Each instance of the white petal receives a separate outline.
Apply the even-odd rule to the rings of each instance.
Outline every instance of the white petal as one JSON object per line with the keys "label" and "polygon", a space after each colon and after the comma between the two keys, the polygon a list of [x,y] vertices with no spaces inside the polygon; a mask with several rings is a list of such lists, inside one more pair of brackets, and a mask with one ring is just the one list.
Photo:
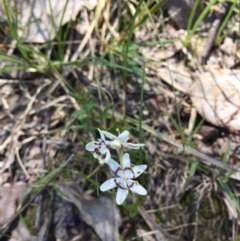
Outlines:
{"label": "white petal", "polygon": [[105,154],[106,153],[108,148],[106,146],[104,143],[101,143],[100,150],[101,154]]}
{"label": "white petal", "polygon": [[99,131],[101,140],[105,140],[105,138],[103,132],[103,130],[102,132],[99,128],[98,131]]}
{"label": "white petal", "polygon": [[109,145],[110,146],[112,142],[113,141],[109,141],[105,140],[106,145]]}
{"label": "white petal", "polygon": [[118,138],[114,135],[106,131],[102,131],[103,134],[110,139],[115,139]]}
{"label": "white petal", "polygon": [[106,152],[100,155],[96,155],[98,154],[94,153],[94,157],[97,158],[98,158],[100,164],[107,163],[110,161],[111,157],[109,149],[107,149],[104,151]]}
{"label": "white petal", "polygon": [[90,142],[86,145],[85,149],[86,147],[86,150],[90,151],[94,151],[94,150],[97,146],[96,142],[94,141]]}
{"label": "white petal", "polygon": [[120,178],[114,178],[110,179],[106,181],[100,186],[100,190],[102,191],[106,191],[116,187],[118,182],[122,181],[121,180]]}
{"label": "white petal", "polygon": [[127,189],[127,184],[126,187],[125,185],[126,189],[124,189],[120,187],[118,187],[117,192],[116,199],[116,203],[119,205],[121,205],[125,200],[129,192],[128,187]]}
{"label": "white petal", "polygon": [[127,142],[127,140],[128,140],[130,135],[129,131],[126,130],[124,131],[120,134],[119,134],[117,138],[123,142]]}
{"label": "white petal", "polygon": [[111,157],[111,155],[109,149],[106,149],[106,157],[104,159],[106,160],[103,162],[108,163],[110,161]]}
{"label": "white petal", "polygon": [[129,168],[131,165],[130,157],[128,153],[125,153],[123,156],[123,170],[125,168]]}
{"label": "white petal", "polygon": [[135,176],[135,178],[142,174],[147,168],[147,165],[138,165],[133,167],[133,171]]}
{"label": "white petal", "polygon": [[117,170],[121,169],[121,168],[119,164],[119,163],[112,159],[110,159],[107,164],[108,164],[111,169],[115,174]]}
{"label": "white petal", "polygon": [[131,191],[136,193],[140,195],[145,195],[147,194],[147,190],[136,181],[128,180],[127,183],[128,186]]}
{"label": "white petal", "polygon": [[94,158],[99,158],[97,159],[101,158],[101,156],[94,152],[93,154]]}
{"label": "white petal", "polygon": [[125,145],[124,146],[129,148],[132,149],[139,149],[141,147],[145,146],[145,144],[141,144],[129,143],[125,143]]}
{"label": "white petal", "polygon": [[102,165],[105,163],[105,160],[98,158],[99,164]]}

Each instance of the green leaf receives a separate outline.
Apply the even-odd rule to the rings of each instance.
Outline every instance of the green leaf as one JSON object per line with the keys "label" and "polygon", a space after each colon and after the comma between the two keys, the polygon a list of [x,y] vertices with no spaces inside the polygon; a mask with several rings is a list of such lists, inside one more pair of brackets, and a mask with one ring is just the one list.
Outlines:
{"label": "green leaf", "polygon": [[124,203],[123,205],[124,209],[131,215],[129,216],[135,216],[137,214],[138,202],[137,202],[130,204],[131,205]]}
{"label": "green leaf", "polygon": [[114,104],[115,103],[109,103],[109,105],[108,103],[104,109],[101,114],[101,118],[106,119],[107,116],[109,116],[108,112],[110,108],[112,108]]}
{"label": "green leaf", "polygon": [[199,165],[199,161],[194,161],[191,163],[190,172],[190,176],[194,176],[196,172],[196,170],[197,170]]}

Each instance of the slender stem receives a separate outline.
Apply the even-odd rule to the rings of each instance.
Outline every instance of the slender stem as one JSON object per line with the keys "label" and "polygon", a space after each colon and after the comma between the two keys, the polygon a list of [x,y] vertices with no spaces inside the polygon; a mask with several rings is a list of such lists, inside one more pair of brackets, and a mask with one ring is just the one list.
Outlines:
{"label": "slender stem", "polygon": [[120,165],[123,169],[123,157],[124,151],[122,146],[118,151]]}

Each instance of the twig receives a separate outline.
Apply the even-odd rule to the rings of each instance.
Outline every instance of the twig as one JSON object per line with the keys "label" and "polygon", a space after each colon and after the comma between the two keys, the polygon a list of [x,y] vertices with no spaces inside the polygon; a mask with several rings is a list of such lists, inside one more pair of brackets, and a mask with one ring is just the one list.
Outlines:
{"label": "twig", "polygon": [[[47,137],[48,136],[44,135],[42,141],[42,148],[41,153],[42,151],[42,165],[41,169],[44,170],[46,161],[46,143]],[[49,125],[48,109],[47,108],[44,112],[44,120],[45,124],[44,129],[47,133]],[[47,103],[49,102],[49,98],[47,98]]]}
{"label": "twig", "polygon": [[176,237],[170,234],[166,231],[152,219],[152,218],[145,210],[142,206],[139,206],[138,209],[139,212],[149,227],[152,231],[154,230],[158,230],[160,233],[161,234],[165,236],[165,238],[161,240],[166,240],[167,237],[167,240],[174,241],[183,241],[183,239]]}
{"label": "twig", "polygon": [[26,181],[27,180],[31,177],[30,176],[23,164],[20,156],[19,153],[18,143],[16,143],[15,149],[15,153],[17,161],[19,165],[24,173],[26,177]]}

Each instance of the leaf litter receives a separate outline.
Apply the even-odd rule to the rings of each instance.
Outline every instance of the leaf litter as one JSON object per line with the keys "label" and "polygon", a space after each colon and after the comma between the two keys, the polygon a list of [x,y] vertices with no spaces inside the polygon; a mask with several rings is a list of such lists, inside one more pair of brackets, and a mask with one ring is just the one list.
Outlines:
{"label": "leaf litter", "polygon": [[[57,75],[43,76],[36,69],[14,70],[1,76],[0,85],[1,96],[0,129],[0,176],[1,192],[0,207],[1,228],[17,213],[17,218],[10,222],[4,235],[11,240],[20,236],[25,240],[49,240],[57,238],[61,240],[118,240],[122,234],[125,240],[178,240],[229,239],[233,240],[238,231],[236,225],[239,221],[238,207],[233,196],[239,192],[239,173],[232,169],[239,167],[239,143],[237,131],[239,101],[238,71],[234,69],[237,57],[237,45],[236,36],[239,36],[237,21],[230,20],[228,24],[234,26],[219,45],[213,47],[206,35],[210,28],[208,24],[209,18],[217,18],[219,13],[213,8],[208,17],[201,25],[201,31],[195,31],[189,49],[182,43],[187,36],[186,25],[189,15],[175,4],[170,1],[165,7],[169,15],[154,24],[149,20],[137,29],[134,42],[139,43],[158,41],[154,46],[144,46],[140,44],[135,53],[148,60],[145,64],[147,82],[144,86],[143,121],[144,137],[146,141],[145,160],[153,160],[144,179],[148,184],[149,194],[134,215],[130,215],[115,205],[112,198],[102,195],[95,195],[96,187],[88,183],[83,176],[77,176],[75,170],[79,170],[90,177],[96,177],[96,163],[90,162],[83,151],[84,145],[89,139],[89,128],[79,131],[64,128],[76,122],[74,117],[68,114],[80,109],[79,103],[74,102],[65,85]],[[47,6],[38,1],[21,1],[17,3],[12,1],[13,10],[17,9],[18,33],[22,40],[29,43],[44,43],[49,40],[53,40],[61,26],[72,20],[78,23],[72,27],[71,37],[66,44],[68,51],[64,57],[66,61],[82,59],[94,53],[105,54],[101,43],[108,43],[122,34],[117,27],[122,14],[126,16],[128,6],[132,15],[136,11],[134,3],[127,1],[126,5],[109,1],[100,6],[98,1],[61,1],[60,5],[53,1],[49,1]],[[128,103],[126,108],[127,120],[139,120],[139,99],[142,79],[132,73],[128,75],[128,81],[125,87],[119,82],[120,71],[104,66],[101,70],[99,66],[90,65],[86,67],[65,68],[62,74],[77,91],[80,95],[92,87],[95,101],[104,105],[110,102],[106,92],[100,92],[101,88],[105,88],[112,96],[121,119],[124,113],[124,103]],[[74,183],[69,184],[69,177],[59,175],[45,189],[41,190],[24,212],[18,214],[18,205],[31,199],[38,187],[37,181],[44,178],[66,160],[72,152],[77,156],[68,165],[70,178]],[[206,120],[193,137],[194,149],[183,145],[188,141],[188,135],[184,141],[176,126],[177,114],[176,105],[180,108],[180,118],[186,130],[195,98],[198,113],[195,128],[202,118]],[[15,50],[16,44],[6,46],[9,55],[21,57]],[[204,67],[200,66],[201,59],[209,54],[203,52],[208,43],[210,54]],[[51,11],[50,2],[54,9],[55,26],[47,14]],[[97,27],[93,12],[96,6],[100,13]],[[228,163],[221,161],[230,147]],[[41,21],[37,20],[43,6],[46,10]],[[1,68],[12,65],[12,62],[3,61]],[[211,89],[205,90],[207,85],[202,82],[213,83]],[[110,121],[104,120],[101,126],[108,127]],[[39,65],[48,63],[35,57]],[[94,109],[94,117],[99,116],[100,110]],[[164,45],[157,36],[169,41]],[[1,2],[1,17],[5,18]],[[101,31],[101,41],[95,36],[100,36],[97,31]],[[223,183],[227,183],[231,189],[226,189]],[[196,56],[192,54],[191,48],[196,50]],[[226,85],[225,80],[230,81],[232,86]],[[99,179],[106,174],[102,170]],[[184,6],[193,6],[191,1]],[[135,63],[142,64],[137,58]],[[98,123],[93,117],[92,123]],[[25,184],[19,188],[19,182]],[[40,6],[33,8],[34,3]],[[29,195],[30,189],[34,193]],[[222,176],[223,180],[216,179]],[[236,180],[228,179],[230,176]],[[163,16],[159,11],[158,16]],[[54,227],[56,232],[52,233]]]}

